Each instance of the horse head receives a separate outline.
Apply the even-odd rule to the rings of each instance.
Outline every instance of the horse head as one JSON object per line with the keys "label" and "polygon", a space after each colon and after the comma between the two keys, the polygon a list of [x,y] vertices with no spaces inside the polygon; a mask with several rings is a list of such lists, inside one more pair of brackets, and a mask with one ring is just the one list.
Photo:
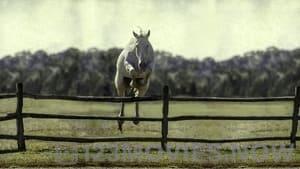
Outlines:
{"label": "horse head", "polygon": [[133,31],[133,34],[136,40],[135,47],[135,54],[138,59],[138,63],[137,65],[139,70],[142,71],[146,70],[149,65],[153,60],[153,49],[151,44],[148,39],[149,39],[150,34],[150,30],[147,30],[149,31],[145,34],[144,35],[141,30],[140,34],[138,34]]}

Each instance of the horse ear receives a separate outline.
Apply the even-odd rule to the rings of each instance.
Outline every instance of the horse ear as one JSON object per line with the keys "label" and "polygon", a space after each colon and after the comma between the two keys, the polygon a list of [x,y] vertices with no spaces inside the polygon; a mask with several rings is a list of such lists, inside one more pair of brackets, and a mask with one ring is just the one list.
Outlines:
{"label": "horse ear", "polygon": [[148,30],[146,37],[148,38],[150,35],[150,30]]}
{"label": "horse ear", "polygon": [[133,31],[133,34],[135,38],[139,38],[139,35]]}

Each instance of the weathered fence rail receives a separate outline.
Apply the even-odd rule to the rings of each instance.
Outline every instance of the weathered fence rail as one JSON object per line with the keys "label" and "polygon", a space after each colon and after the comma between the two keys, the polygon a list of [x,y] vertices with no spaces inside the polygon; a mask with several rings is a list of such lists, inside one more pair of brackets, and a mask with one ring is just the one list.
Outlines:
{"label": "weathered fence rail", "polygon": [[[28,93],[24,93],[24,97],[34,99],[43,99],[52,100],[50,99],[59,100],[80,101],[102,102],[114,102],[118,103],[123,102],[130,102],[155,101],[161,101],[163,97],[159,96],[155,96],[135,97],[115,97],[83,96],[74,96],[52,95],[39,95]],[[294,101],[294,96],[272,97],[263,97],[241,98],[233,98],[211,97],[194,97],[184,96],[186,97],[178,96],[172,96],[174,97],[169,97],[169,101],[187,101],[216,102],[220,101],[221,102],[258,102],[269,101],[267,102],[274,101]],[[14,94],[6,94],[8,95],[3,95],[4,97],[2,98],[11,98],[17,96]],[[0,97],[1,99],[1,94]]]}
{"label": "weathered fence rail", "polygon": [[33,140],[52,141],[67,142],[86,143],[105,142],[160,142],[162,138],[158,137],[107,137],[93,138],[83,137],[85,138],[79,137],[57,137],[51,136],[53,137],[45,136],[39,136],[33,135],[35,136],[27,135],[25,136],[26,140]]}
{"label": "weathered fence rail", "polygon": [[96,102],[110,102],[114,103],[127,102],[132,102],[151,101],[157,101],[161,100],[161,96],[155,96],[137,97],[108,97],[90,96],[70,96],[46,95],[39,95],[27,93],[24,93],[24,97],[34,99],[38,99],[57,100],[62,100],[77,101]]}
{"label": "weathered fence rail", "polygon": [[168,138],[168,141],[173,142],[188,142],[205,143],[225,143],[242,142],[249,142],[266,141],[283,141],[290,140],[290,137],[259,137],[257,138],[249,138],[231,139],[222,139],[214,140],[206,139],[188,138]]}
{"label": "weathered fence rail", "polygon": [[268,101],[266,102],[277,101],[293,101],[295,97],[293,96],[275,97],[261,97],[243,98],[231,98],[213,97],[186,97],[179,96],[175,97],[170,97],[169,101],[189,101],[214,102],[261,102]]}
{"label": "weathered fence rail", "polygon": [[[36,140],[49,141],[70,142],[84,143],[105,142],[161,142],[162,149],[166,150],[168,142],[186,142],[209,143],[223,143],[242,142],[265,141],[279,141],[290,140],[291,144],[296,148],[296,142],[300,137],[297,137],[298,120],[300,119],[299,115],[300,97],[300,89],[298,86],[295,91],[295,96],[276,97],[256,98],[229,98],[207,97],[173,97],[169,96],[169,91],[168,86],[164,86],[162,96],[136,97],[104,97],[82,96],[68,96],[46,95],[37,95],[23,92],[23,87],[21,83],[16,85],[16,93],[0,94],[0,99],[17,98],[16,113],[9,113],[4,116],[0,117],[0,122],[10,120],[16,119],[17,133],[16,135],[0,135],[0,139],[4,139],[17,140],[19,151],[26,151],[26,147],[25,140]],[[162,118],[146,117],[139,117],[139,121],[152,122],[161,122],[161,137],[101,137],[95,138],[87,137],[83,138],[79,137],[61,137],[29,135],[24,134],[24,124],[23,119],[26,118],[53,119],[63,119],[94,120],[110,120],[117,121],[115,120],[133,121],[137,119],[136,117],[118,117],[96,116],[78,115],[56,114],[49,114],[37,113],[23,112],[23,98],[40,99],[47,99],[64,100],[77,101],[100,102],[134,102],[157,101],[162,101]],[[209,139],[189,138],[176,138],[168,137],[168,122],[185,121],[188,120],[274,120],[292,120],[291,133],[289,137],[265,137],[230,139],[217,139],[213,140]],[[219,116],[197,115],[186,115],[169,117],[169,101],[186,101],[219,102],[261,102],[284,101],[293,101],[294,105],[292,116]]]}
{"label": "weathered fence rail", "polygon": [[14,93],[2,93],[4,94],[0,94],[0,99],[4,99],[17,97],[16,96],[16,94]]}
{"label": "weathered fence rail", "polygon": [[[23,118],[36,118],[53,119],[74,119],[91,120],[110,120],[117,121],[115,120],[133,121],[137,119],[138,118],[132,117],[117,117],[99,116],[92,116],[74,115],[70,115],[54,114],[50,114],[32,113],[23,113]],[[160,121],[162,120],[162,118],[158,118],[140,117],[138,119],[141,121],[149,122]]]}
{"label": "weathered fence rail", "polygon": [[13,113],[8,113],[10,114],[6,114],[6,116],[4,116],[0,117],[0,121],[4,121],[16,119],[16,113],[11,114]]}
{"label": "weathered fence rail", "polygon": [[[194,115],[190,115],[188,116],[181,116],[167,117],[168,122],[169,121],[175,121],[196,120],[239,120],[237,121],[244,120],[270,120],[274,121],[281,120],[291,120],[294,118],[291,116],[215,116],[197,115],[199,116]],[[75,115],[52,114],[34,113],[33,113],[22,113],[22,117],[25,118],[30,118],[51,119],[68,119],[73,120],[71,119],[86,120],[110,120],[117,121],[115,120],[133,121],[137,119],[138,118],[132,117],[119,117],[97,116]],[[147,117],[139,117],[138,119],[141,121],[149,122],[162,121],[163,118]],[[9,116],[5,116],[0,118],[0,121],[11,120],[16,118],[16,117],[15,113],[10,113]],[[299,117],[296,118],[299,119]]]}

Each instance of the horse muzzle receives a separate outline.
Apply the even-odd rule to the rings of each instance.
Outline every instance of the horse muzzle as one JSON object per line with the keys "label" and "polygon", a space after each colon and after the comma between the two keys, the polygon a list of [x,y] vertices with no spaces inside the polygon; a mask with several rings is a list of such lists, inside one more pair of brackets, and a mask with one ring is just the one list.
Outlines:
{"label": "horse muzzle", "polygon": [[146,70],[147,64],[143,62],[140,62],[138,65],[138,69],[142,72]]}

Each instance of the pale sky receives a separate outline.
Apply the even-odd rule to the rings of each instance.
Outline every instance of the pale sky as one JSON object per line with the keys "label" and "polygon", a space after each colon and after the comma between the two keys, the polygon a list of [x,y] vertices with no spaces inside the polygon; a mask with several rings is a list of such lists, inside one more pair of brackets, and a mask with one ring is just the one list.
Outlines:
{"label": "pale sky", "polygon": [[300,0],[294,0],[170,0],[26,0],[22,1],[16,0],[0,0],[0,57],[20,51],[27,50],[35,51],[41,49],[51,52],[58,52],[72,46],[84,50],[94,47],[101,49],[107,49],[113,47],[125,47],[132,35],[132,29],[137,26],[151,30],[150,41],[155,49],[168,51],[174,54],[179,54],[189,58],[202,58],[210,56],[218,60],[223,60],[237,54],[242,54],[250,50],[264,49],[270,46],[275,46],[286,49],[292,49],[300,47]]}

